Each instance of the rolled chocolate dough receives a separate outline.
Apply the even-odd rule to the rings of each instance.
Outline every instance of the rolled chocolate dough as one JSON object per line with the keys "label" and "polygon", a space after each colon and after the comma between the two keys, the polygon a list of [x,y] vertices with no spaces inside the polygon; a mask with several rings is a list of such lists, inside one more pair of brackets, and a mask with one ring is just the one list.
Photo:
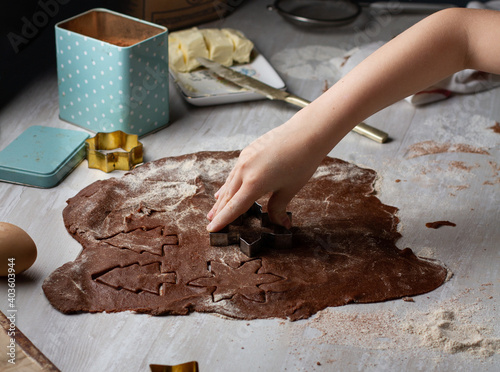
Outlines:
{"label": "rolled chocolate dough", "polygon": [[397,231],[397,208],[385,205],[372,194],[376,173],[338,159],[326,158],[308,183],[288,206],[293,215],[293,248],[280,251],[267,246],[261,257],[250,258],[241,253],[238,246],[211,247],[206,229],[206,214],[214,203],[213,195],[223,182],[237,159],[238,152],[201,152],[182,156],[166,158],[145,164],[123,176],[93,183],[69,200],[63,214],[66,229],[84,248],[77,258],[54,271],[44,282],[43,289],[50,303],[62,313],[132,311],[156,315],[187,314],[194,311],[216,313],[235,318],[248,319],[277,317],[295,320],[306,318],[327,307],[358,303],[375,302],[421,294],[435,289],[444,282],[448,271],[436,262],[420,259],[408,248],[399,251],[395,244],[400,235]]}

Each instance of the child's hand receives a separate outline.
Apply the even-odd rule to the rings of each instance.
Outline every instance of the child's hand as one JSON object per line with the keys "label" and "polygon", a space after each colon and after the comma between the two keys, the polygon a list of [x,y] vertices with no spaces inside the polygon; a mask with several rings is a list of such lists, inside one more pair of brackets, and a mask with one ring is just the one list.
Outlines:
{"label": "child's hand", "polygon": [[216,232],[247,211],[257,199],[264,195],[271,193],[267,208],[271,221],[288,228],[292,225],[286,213],[286,209],[289,202],[311,177],[322,159],[322,156],[317,157],[307,144],[307,138],[300,132],[298,123],[294,124],[292,120],[263,135],[243,150],[234,168],[229,175],[225,183],[216,194],[217,201],[207,216],[211,222],[206,229]]}

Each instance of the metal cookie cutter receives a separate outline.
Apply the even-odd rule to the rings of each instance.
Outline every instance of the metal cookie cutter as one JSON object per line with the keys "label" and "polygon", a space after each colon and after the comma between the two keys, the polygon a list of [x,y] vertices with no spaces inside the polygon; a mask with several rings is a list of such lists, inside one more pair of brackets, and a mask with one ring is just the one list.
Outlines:
{"label": "metal cookie cutter", "polygon": [[[113,132],[106,133],[102,132],[97,133],[95,137],[86,140],[86,154],[89,168],[96,168],[107,173],[116,170],[129,170],[138,164],[143,163],[143,147],[142,143],[138,141],[138,136],[128,134],[118,130]],[[108,150],[114,150],[120,149],[124,150],[111,152]]]}
{"label": "metal cookie cutter", "polygon": [[[210,245],[215,246],[225,246],[239,243],[240,251],[249,257],[254,257],[262,253],[262,250],[266,245],[276,249],[287,249],[292,247],[292,232],[284,227],[272,223],[269,218],[268,213],[263,213],[260,205],[256,201],[249,210],[223,229],[217,232],[210,232]],[[261,232],[257,238],[242,235],[237,229],[232,229],[229,227],[241,226],[246,218],[256,217],[260,220]],[[292,216],[291,212],[287,212],[290,220]]]}

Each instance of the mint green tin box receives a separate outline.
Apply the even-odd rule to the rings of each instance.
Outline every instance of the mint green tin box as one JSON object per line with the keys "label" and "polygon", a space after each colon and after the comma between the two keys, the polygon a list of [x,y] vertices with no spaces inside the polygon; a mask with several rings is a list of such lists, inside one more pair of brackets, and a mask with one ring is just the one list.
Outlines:
{"label": "mint green tin box", "polygon": [[85,157],[85,140],[90,136],[87,132],[35,125],[28,128],[0,152],[0,181],[44,188],[50,188],[59,184]]}
{"label": "mint green tin box", "polygon": [[168,48],[168,30],[164,27],[108,10],[99,8],[90,10],[55,25],[60,118],[94,132],[107,132],[121,130],[129,134],[143,135],[157,130],[167,125],[169,121]]}

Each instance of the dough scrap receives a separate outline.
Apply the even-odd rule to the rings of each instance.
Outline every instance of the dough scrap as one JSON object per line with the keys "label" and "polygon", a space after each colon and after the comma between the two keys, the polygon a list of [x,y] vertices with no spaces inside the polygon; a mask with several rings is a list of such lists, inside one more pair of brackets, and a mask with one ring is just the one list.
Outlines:
{"label": "dough scrap", "polygon": [[214,203],[213,195],[223,182],[237,159],[238,152],[202,152],[175,157],[165,158],[145,164],[123,176],[93,183],[71,198],[63,212],[64,222],[68,231],[84,248],[75,260],[55,270],[44,282],[43,290],[50,303],[62,313],[132,311],[157,315],[184,315],[194,311],[216,313],[238,319],[273,318],[304,319],[327,307],[381,301],[418,295],[439,287],[446,280],[447,270],[435,261],[417,258],[409,247],[401,250],[394,245],[401,235],[397,232],[397,208],[383,204],[372,194],[376,173],[338,159],[326,158],[310,181],[289,205],[293,218],[294,245],[290,250],[266,250],[261,257],[249,258],[240,252],[238,246],[211,247],[206,229],[206,214]]}

